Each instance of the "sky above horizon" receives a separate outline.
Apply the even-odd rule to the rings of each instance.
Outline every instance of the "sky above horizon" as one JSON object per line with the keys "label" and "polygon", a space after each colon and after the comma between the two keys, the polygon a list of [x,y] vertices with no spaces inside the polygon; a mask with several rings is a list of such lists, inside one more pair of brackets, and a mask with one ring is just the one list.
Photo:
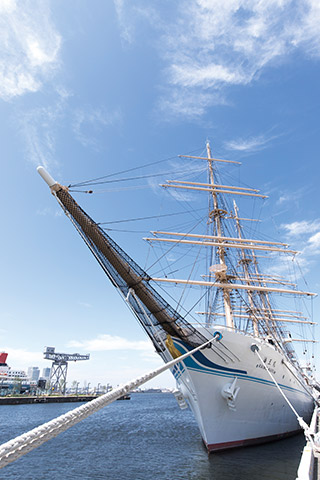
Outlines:
{"label": "sky above horizon", "polygon": [[[208,139],[215,156],[243,162],[241,173],[237,170],[234,176],[270,195],[265,212],[277,235],[302,252],[301,262],[309,290],[319,293],[320,216],[318,195],[319,155],[320,4],[315,0],[269,0],[265,1],[245,0],[183,0],[179,2],[135,0],[94,1],[80,0],[76,3],[59,0],[1,0],[0,7],[0,109],[3,184],[2,191],[1,284],[0,351],[9,352],[8,362],[13,368],[44,367],[51,365],[41,358],[44,346],[55,346],[58,352],[91,353],[90,362],[70,364],[68,381],[118,385],[160,365],[161,361],[142,330],[92,257],[36,172],[37,165],[44,165],[56,180],[67,185],[136,168],[129,176],[146,176],[137,182],[111,182],[91,196],[79,193],[76,199],[99,222],[159,215],[165,213],[156,186],[160,181],[147,176],[185,168],[174,157],[180,154],[203,152]],[[144,267],[146,247],[142,239],[145,228],[155,229],[151,219],[148,225],[113,225],[115,240]],[[152,386],[174,386],[169,373],[151,382]],[[314,313],[319,312],[318,300],[314,301]]]}

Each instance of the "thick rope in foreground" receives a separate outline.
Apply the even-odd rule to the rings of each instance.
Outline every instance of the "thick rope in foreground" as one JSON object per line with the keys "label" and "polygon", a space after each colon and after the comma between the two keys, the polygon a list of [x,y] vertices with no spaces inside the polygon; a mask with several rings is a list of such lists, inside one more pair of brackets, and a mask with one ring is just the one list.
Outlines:
{"label": "thick rope in foreground", "polygon": [[12,462],[61,433],[92,414],[136,388],[157,376],[209,344],[217,339],[213,338],[189,352],[142,376],[120,387],[97,398],[54,419],[19,436],[0,446],[0,469]]}

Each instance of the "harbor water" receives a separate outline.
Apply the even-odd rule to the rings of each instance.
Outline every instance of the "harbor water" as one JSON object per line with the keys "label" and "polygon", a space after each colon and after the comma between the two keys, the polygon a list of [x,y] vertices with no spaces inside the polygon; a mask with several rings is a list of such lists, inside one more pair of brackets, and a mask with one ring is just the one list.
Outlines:
{"label": "harbor water", "polygon": [[[101,479],[124,480],[208,480],[291,480],[295,479],[300,457],[305,442],[303,434],[288,439],[259,446],[237,449],[208,455],[203,445],[196,423],[190,410],[180,410],[174,396],[170,394],[133,394],[130,401],[117,401],[78,424],[15,462],[0,470],[0,479],[13,480],[41,480],[64,479],[96,480]],[[74,408],[81,404],[38,404],[34,405],[1,405],[0,440],[1,444],[21,434]]]}

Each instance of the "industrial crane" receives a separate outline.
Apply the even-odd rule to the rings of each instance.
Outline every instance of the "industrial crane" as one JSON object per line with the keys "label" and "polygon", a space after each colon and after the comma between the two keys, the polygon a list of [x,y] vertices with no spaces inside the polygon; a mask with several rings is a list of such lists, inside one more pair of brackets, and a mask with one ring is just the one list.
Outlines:
{"label": "industrial crane", "polygon": [[76,353],[72,354],[62,353],[55,352],[55,347],[45,347],[44,354],[44,359],[53,360],[52,364],[50,376],[50,386],[52,391],[59,392],[65,395],[68,364],[69,361],[75,361],[89,360],[90,354],[83,355]]}

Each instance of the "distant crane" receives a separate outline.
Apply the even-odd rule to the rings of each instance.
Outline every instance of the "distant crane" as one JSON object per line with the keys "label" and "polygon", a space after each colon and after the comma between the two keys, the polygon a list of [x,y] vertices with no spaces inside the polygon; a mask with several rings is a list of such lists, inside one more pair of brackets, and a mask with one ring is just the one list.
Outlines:
{"label": "distant crane", "polygon": [[59,353],[55,352],[55,347],[45,347],[44,354],[44,359],[52,360],[52,366],[50,376],[50,385],[52,390],[59,393],[65,394],[66,388],[67,371],[68,367],[68,362],[71,361],[89,360],[90,354],[81,355],[77,353],[71,354],[63,353]]}

